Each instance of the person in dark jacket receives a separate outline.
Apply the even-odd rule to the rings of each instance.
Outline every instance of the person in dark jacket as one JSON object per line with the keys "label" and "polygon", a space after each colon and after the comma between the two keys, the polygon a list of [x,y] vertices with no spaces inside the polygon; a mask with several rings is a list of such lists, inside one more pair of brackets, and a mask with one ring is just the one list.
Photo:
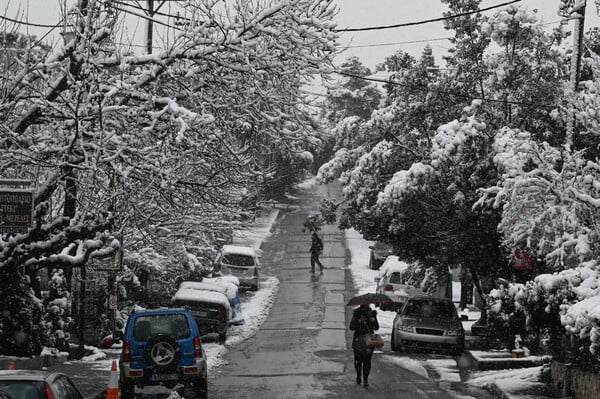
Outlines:
{"label": "person in dark jacket", "polygon": [[323,249],[323,243],[321,239],[316,232],[313,232],[311,239],[311,246],[309,251],[311,255],[310,259],[311,269],[311,273],[315,273],[315,263],[319,265],[321,272],[322,272],[324,268],[319,259]]}
{"label": "person in dark jacket", "polygon": [[361,385],[361,376],[364,387],[369,387],[368,378],[370,372],[373,349],[367,347],[364,339],[364,335],[375,331],[379,329],[376,311],[371,309],[369,305],[365,304],[355,309],[353,313],[349,328],[354,331],[354,335],[352,344],[352,348],[354,352],[354,363],[356,371],[356,380],[357,384]]}

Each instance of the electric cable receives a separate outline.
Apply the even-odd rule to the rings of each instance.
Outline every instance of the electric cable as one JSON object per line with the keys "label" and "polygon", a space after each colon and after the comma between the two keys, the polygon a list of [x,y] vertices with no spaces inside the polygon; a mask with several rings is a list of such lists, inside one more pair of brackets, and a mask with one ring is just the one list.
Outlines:
{"label": "electric cable", "polygon": [[391,25],[357,28],[336,29],[332,29],[332,31],[337,32],[354,32],[365,31],[380,30],[411,26],[443,21],[462,17],[483,12],[513,4],[523,0],[513,0],[508,2],[507,2],[484,8],[472,11],[436,18],[412,22]]}
{"label": "electric cable", "polygon": [[52,28],[56,27],[54,25],[50,25],[33,23],[28,22],[14,19],[4,16],[0,15],[0,19],[5,20],[9,22],[21,25],[31,26],[34,27],[48,28]]}

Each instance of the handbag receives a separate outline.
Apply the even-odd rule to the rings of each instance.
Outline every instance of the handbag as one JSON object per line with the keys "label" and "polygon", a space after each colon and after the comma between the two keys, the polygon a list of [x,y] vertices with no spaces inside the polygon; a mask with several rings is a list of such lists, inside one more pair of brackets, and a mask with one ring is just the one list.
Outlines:
{"label": "handbag", "polygon": [[367,348],[380,348],[384,346],[384,342],[382,337],[378,334],[374,333],[368,333],[364,335],[365,345],[366,343]]}

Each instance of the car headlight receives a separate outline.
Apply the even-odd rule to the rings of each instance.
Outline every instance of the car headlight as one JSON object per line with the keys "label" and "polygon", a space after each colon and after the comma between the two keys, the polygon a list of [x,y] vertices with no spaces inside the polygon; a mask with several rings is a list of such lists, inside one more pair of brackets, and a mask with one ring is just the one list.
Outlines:
{"label": "car headlight", "polygon": [[413,326],[399,325],[398,327],[397,325],[397,330],[405,332],[414,332],[414,328]]}
{"label": "car headlight", "polygon": [[449,329],[451,330],[446,330],[446,335],[449,336],[459,336],[463,334],[463,331],[460,329]]}

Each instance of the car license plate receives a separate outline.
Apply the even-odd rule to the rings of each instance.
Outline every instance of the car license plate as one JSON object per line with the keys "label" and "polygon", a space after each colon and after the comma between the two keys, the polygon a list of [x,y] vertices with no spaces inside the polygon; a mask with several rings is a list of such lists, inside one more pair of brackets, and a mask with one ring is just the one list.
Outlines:
{"label": "car license plate", "polygon": [[176,380],[178,379],[178,375],[176,374],[155,374],[152,376],[152,380],[155,381],[163,381]]}

